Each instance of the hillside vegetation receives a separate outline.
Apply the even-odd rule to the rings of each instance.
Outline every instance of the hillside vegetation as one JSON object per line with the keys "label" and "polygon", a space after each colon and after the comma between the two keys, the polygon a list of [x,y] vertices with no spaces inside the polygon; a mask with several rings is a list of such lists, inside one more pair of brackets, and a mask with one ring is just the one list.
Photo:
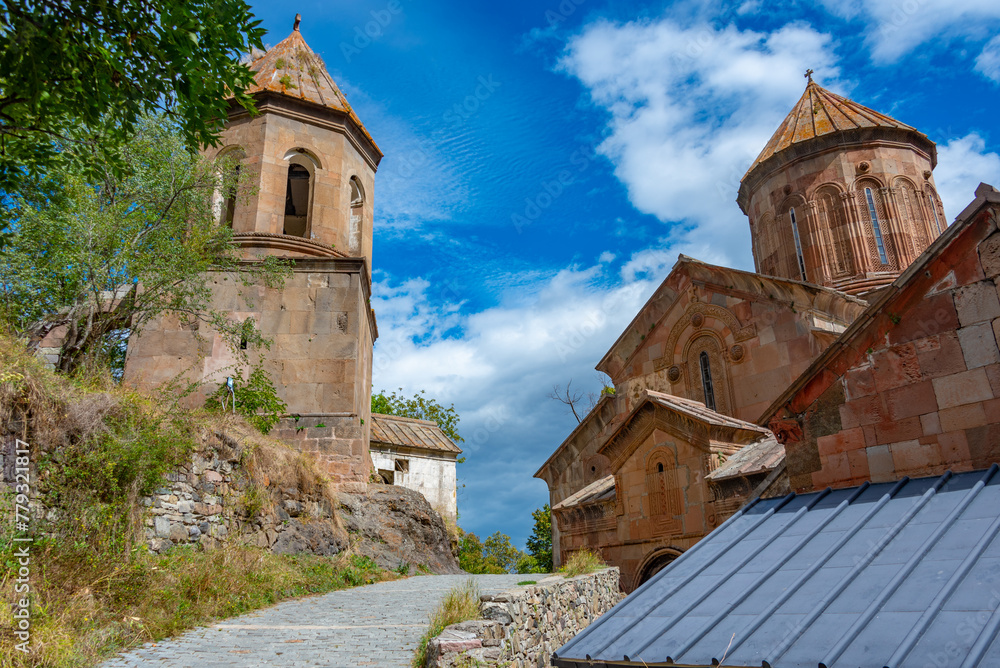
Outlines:
{"label": "hillside vegetation", "polygon": [[309,555],[278,555],[231,539],[212,550],[180,545],[160,556],[146,549],[141,498],[161,485],[165,475],[221,433],[242,443],[243,496],[261,499],[265,507],[272,484],[290,484],[334,494],[312,461],[282,443],[262,436],[238,416],[183,410],[176,405],[177,388],[167,388],[158,396],[146,396],[117,385],[105,371],[83,368],[69,378],[49,371],[15,339],[0,335],[0,436],[5,444],[17,437],[31,444],[32,486],[40,512],[31,522],[31,653],[15,651],[14,618],[16,568],[13,513],[14,499],[7,486],[0,486],[5,516],[0,541],[0,666],[89,666],[123,648],[172,635],[190,627],[262,607],[290,597],[368,583],[389,576],[369,558],[346,551],[332,558]]}

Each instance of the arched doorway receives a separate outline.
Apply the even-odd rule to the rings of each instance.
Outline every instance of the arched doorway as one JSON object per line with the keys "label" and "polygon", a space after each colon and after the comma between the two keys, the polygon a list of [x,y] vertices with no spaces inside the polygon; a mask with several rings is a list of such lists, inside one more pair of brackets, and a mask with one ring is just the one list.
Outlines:
{"label": "arched doorway", "polygon": [[682,552],[675,548],[658,548],[647,555],[641,564],[637,572],[631,589],[633,591],[646,582],[680,556]]}

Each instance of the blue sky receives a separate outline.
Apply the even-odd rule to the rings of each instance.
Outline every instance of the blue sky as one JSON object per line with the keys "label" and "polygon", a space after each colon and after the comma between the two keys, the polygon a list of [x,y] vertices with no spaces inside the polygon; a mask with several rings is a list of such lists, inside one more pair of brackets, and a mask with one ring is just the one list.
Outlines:
{"label": "blue sky", "polygon": [[254,3],[272,46],[290,32],[295,11],[303,14],[302,34],[326,65],[385,154],[376,178],[374,298],[381,333],[375,349],[374,388],[420,391],[458,408],[468,461],[459,467],[461,526],[484,536],[501,529],[522,547],[531,527],[530,511],[548,501],[545,483],[530,477],[577,424],[565,406],[547,397],[558,384],[596,394],[604,381],[593,368],[681,253],[719,264],[752,269],[748,227],[735,202],[739,179],[805,87],[803,72],[812,67],[819,83],[920,129],[939,145],[939,165],[934,174],[950,220],[970,201],[980,180],[1000,185],[1000,4],[993,0],[903,0],[873,3],[856,0],[640,3],[575,0],[494,3],[379,1]]}

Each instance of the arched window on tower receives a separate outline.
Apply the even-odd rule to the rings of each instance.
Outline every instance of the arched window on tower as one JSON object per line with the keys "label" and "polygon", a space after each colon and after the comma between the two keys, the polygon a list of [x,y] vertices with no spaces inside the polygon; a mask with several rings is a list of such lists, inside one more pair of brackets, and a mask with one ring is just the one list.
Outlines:
{"label": "arched window on tower", "polygon": [[699,356],[699,363],[702,381],[704,400],[706,407],[712,410],[716,410],[716,404],[714,386],[711,369],[711,364],[709,356],[706,351],[702,351]]}
{"label": "arched window on tower", "polygon": [[904,177],[897,177],[894,182],[898,196],[898,209],[901,218],[900,222],[909,243],[914,258],[920,254],[928,245],[928,227],[918,200],[915,187],[912,182]]}
{"label": "arched window on tower", "polygon": [[883,264],[888,264],[888,260],[881,228],[881,222],[878,213],[873,192],[871,188],[866,188],[865,193],[866,203],[876,243],[879,260]]}
{"label": "arched window on tower", "polygon": [[283,234],[301,237],[307,236],[309,209],[312,175],[308,168],[301,164],[291,163],[288,169],[286,183],[286,195]]}
{"label": "arched window on tower", "polygon": [[351,200],[349,246],[350,252],[358,255],[361,251],[362,230],[364,222],[365,192],[357,176],[352,176],[350,180],[350,194]]}
{"label": "arched window on tower", "polygon": [[229,227],[233,226],[237,206],[238,194],[242,163],[246,156],[245,152],[240,148],[225,149],[217,156],[217,167],[221,180],[221,190],[217,192],[215,201],[220,223]]}
{"label": "arched window on tower", "polygon": [[942,225],[941,218],[938,212],[937,202],[933,192],[928,187],[927,196],[928,204],[932,212],[934,223],[939,235],[943,232],[946,225]]}
{"label": "arched window on tower", "polygon": [[849,234],[846,223],[846,218],[839,190],[832,186],[824,186],[817,190],[815,197],[818,225],[826,234],[827,255],[829,259],[831,276],[835,278],[841,277],[851,274],[851,260],[848,240]]}
{"label": "arched window on tower", "polygon": [[795,249],[799,272],[803,281],[808,281],[807,277],[802,247],[795,209],[794,207],[789,209],[789,214],[793,236],[794,245]]}
{"label": "arched window on tower", "polygon": [[865,232],[866,242],[869,258],[869,271],[898,270],[899,261],[893,240],[888,234],[886,208],[883,198],[881,184],[872,179],[865,179],[858,182],[855,190],[861,215],[866,228]]}

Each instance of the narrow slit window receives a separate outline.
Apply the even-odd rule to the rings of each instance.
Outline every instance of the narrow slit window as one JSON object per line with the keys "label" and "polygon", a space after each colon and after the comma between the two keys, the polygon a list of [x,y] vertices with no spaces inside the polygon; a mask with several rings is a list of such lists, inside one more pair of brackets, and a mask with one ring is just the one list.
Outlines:
{"label": "narrow slit window", "polygon": [[885,249],[878,216],[874,199],[872,192],[870,188],[866,188],[865,192],[867,204],[875,238],[879,259],[882,264],[888,264],[888,261]]}
{"label": "narrow slit window", "polygon": [[790,216],[794,242],[798,264],[802,280],[804,281],[808,280],[807,278],[803,254],[796,216],[794,208],[791,208],[789,212]]}
{"label": "narrow slit window", "polygon": [[927,196],[930,207],[932,211],[936,227],[939,234],[943,232],[940,222],[937,209],[936,204],[932,195],[928,192]]}
{"label": "narrow slit window", "polygon": [[240,165],[235,165],[233,172],[233,183],[228,185],[226,190],[225,199],[223,207],[223,223],[227,226],[232,228],[235,214],[237,194],[237,184],[239,180],[240,172]]}
{"label": "narrow slit window", "polygon": [[712,410],[716,410],[716,406],[709,355],[704,351],[700,353],[700,365],[705,403],[706,407]]}

